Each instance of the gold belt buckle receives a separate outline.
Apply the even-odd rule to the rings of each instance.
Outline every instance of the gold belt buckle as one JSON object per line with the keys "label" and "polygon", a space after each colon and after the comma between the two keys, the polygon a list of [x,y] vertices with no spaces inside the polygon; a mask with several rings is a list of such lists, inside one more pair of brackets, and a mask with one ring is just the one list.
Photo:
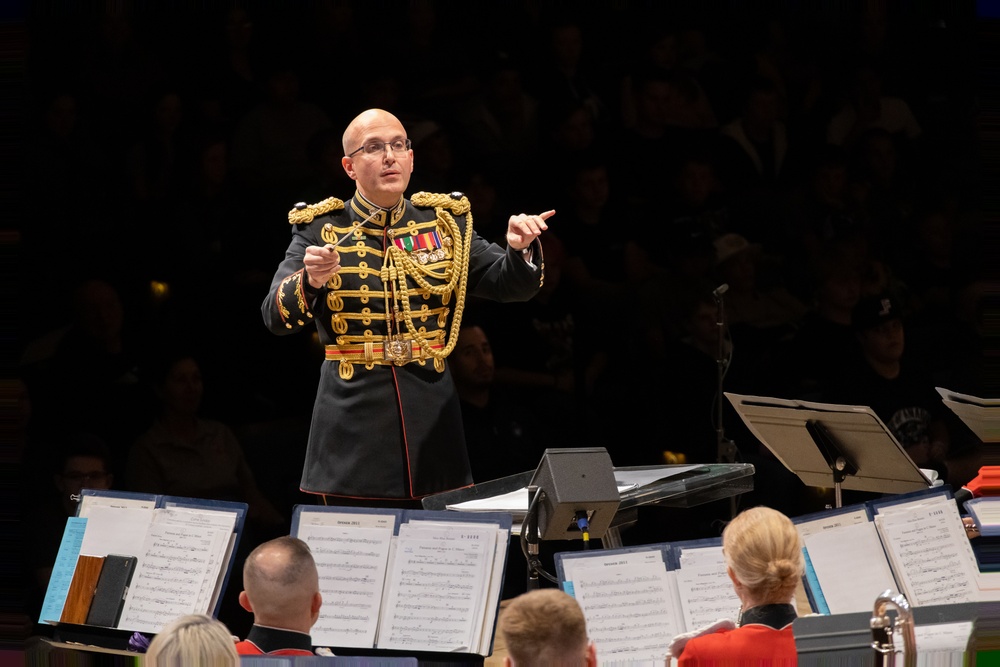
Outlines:
{"label": "gold belt buckle", "polygon": [[413,358],[413,353],[412,340],[405,340],[400,337],[388,339],[385,344],[384,351],[385,358],[397,365],[403,365]]}

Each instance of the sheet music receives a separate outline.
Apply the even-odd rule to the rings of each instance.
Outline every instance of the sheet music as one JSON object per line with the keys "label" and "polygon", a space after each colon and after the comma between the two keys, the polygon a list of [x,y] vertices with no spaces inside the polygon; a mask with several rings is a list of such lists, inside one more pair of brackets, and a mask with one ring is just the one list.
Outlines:
{"label": "sheet music", "polygon": [[87,528],[81,547],[81,554],[93,556],[106,556],[111,553],[126,555],[141,555],[147,529],[153,518],[155,510],[151,508],[138,508],[130,506],[122,507],[96,504],[89,507],[87,513]]}
{"label": "sheet music", "polygon": [[598,550],[594,556],[590,556],[562,559],[562,565],[565,583],[571,584],[575,581],[577,573],[582,570],[612,568],[627,568],[638,565],[651,564],[656,564],[665,569],[662,551],[653,549],[632,552],[609,554],[603,554]]}
{"label": "sheet music", "polygon": [[388,528],[395,531],[396,516],[392,514],[332,512],[301,511],[299,518],[299,525],[321,526],[319,525],[339,526],[355,528]]}
{"label": "sheet music", "polygon": [[[915,624],[914,629],[918,655],[934,652],[945,652],[959,655],[967,650],[974,625],[971,621],[948,623]],[[897,632],[894,641],[895,646],[903,646],[901,632]],[[963,665],[960,660],[957,665]]]}
{"label": "sheet music", "polygon": [[197,609],[209,612],[215,591],[220,585],[222,563],[229,563],[223,558],[227,554],[229,543],[233,540],[237,516],[235,512],[176,507],[165,507],[156,511],[153,518],[153,524],[187,525],[207,527],[213,529],[213,536],[203,582],[199,588],[199,595],[195,603]]}
{"label": "sheet music", "polygon": [[982,535],[991,536],[1000,534],[1000,497],[988,496],[969,500],[965,504],[966,509],[972,514],[978,525]]}
{"label": "sheet music", "polygon": [[811,563],[830,613],[844,613],[862,611],[870,611],[874,600],[887,589],[895,590],[897,586],[885,555],[876,527],[865,515],[864,523],[849,523],[852,517],[846,517],[844,525],[838,525],[833,521],[821,528],[814,523],[804,529],[803,540]]}
{"label": "sheet music", "polygon": [[726,567],[726,561],[720,544],[716,546],[696,547],[692,547],[682,548],[679,559],[679,564],[682,569],[688,567],[715,566],[724,572]]}
{"label": "sheet music", "polygon": [[[485,526],[496,533],[492,536],[487,536],[487,541],[493,545],[493,562],[487,565],[485,586],[482,593],[486,603],[481,616],[474,624],[480,628],[479,637],[470,652],[481,654],[487,650],[492,642],[493,632],[503,581],[503,566],[506,559],[506,552],[509,541],[508,531],[495,524],[486,524],[478,522],[459,522],[455,521],[441,522],[429,520],[412,520],[400,527],[400,534],[412,535],[422,527],[440,527],[451,528],[450,532],[462,539],[468,539],[477,534],[466,529],[476,530]],[[463,530],[456,532],[455,526],[461,526]]]}
{"label": "sheet music", "polygon": [[83,494],[81,498],[78,512],[78,516],[88,518],[93,507],[105,507],[123,509],[127,508],[136,509],[155,509],[156,503],[155,498],[138,498]]}
{"label": "sheet music", "polygon": [[492,560],[496,553],[496,525],[476,522],[443,522],[427,520],[412,520],[400,526],[399,535],[408,538],[420,537],[428,539],[449,540],[457,539],[483,541],[487,558],[484,559],[482,575],[479,580],[481,587],[474,593],[485,602],[477,608],[472,623],[474,638],[468,650],[474,653],[479,652],[479,645],[482,634],[483,619],[486,612],[485,600],[493,599],[486,596],[491,580]]}
{"label": "sheet music", "polygon": [[[506,512],[523,517],[527,513],[529,506],[529,495],[527,485],[525,487],[503,494],[446,505],[447,510],[482,512]],[[623,483],[619,482],[617,486],[619,493],[623,493],[631,489],[636,488],[634,483]],[[663,475],[656,477],[660,479]]]}
{"label": "sheet music", "polygon": [[697,465],[689,465],[637,470],[615,469],[614,476],[620,492],[645,486],[661,480],[676,476],[703,466]]}
{"label": "sheet music", "polygon": [[618,569],[602,568],[581,568],[574,573],[573,585],[576,599],[584,612],[589,636],[596,644],[600,663],[633,660],[663,660],[667,654],[667,648],[674,636],[684,631],[682,613],[676,601],[678,597],[674,573],[666,571],[662,563],[646,563]]}
{"label": "sheet music", "polygon": [[217,609],[226,579],[224,573],[221,572],[222,567],[228,570],[229,565],[232,561],[234,551],[237,539],[237,533],[233,532],[230,535],[221,564],[220,572],[216,580],[207,608],[207,612],[211,614]]}
{"label": "sheet music", "polygon": [[128,592],[118,627],[127,630],[156,633],[167,623],[181,615],[206,612],[206,608],[198,606],[198,600],[208,598],[204,590],[207,576],[222,529],[211,526],[195,526],[158,522],[149,526],[134,577]]}
{"label": "sheet music", "polygon": [[[374,646],[389,548],[393,533],[394,516],[389,526],[375,527],[350,527],[333,523],[314,523],[303,520],[307,513],[302,513],[297,536],[309,544],[319,573],[320,589],[324,602],[318,620],[310,632],[315,645],[370,648]],[[310,519],[322,513],[309,513]]]}
{"label": "sheet music", "polygon": [[741,602],[727,573],[724,565],[714,563],[701,565],[683,567],[676,571],[677,585],[684,617],[685,631],[692,631],[721,619],[730,619],[735,621],[739,614]]}
{"label": "sheet music", "polygon": [[894,569],[911,606],[960,603],[979,600],[977,577],[978,568],[954,502],[917,504],[907,509],[893,508],[891,512],[876,514],[876,524],[895,565]]}
{"label": "sheet music", "polygon": [[527,512],[529,504],[527,486],[504,494],[446,505],[446,509],[451,510],[486,512],[499,511],[523,515]]}
{"label": "sheet music", "polygon": [[498,527],[494,558],[490,574],[490,580],[487,593],[487,603],[479,641],[479,649],[474,652],[481,654],[486,654],[492,645],[502,588],[504,581],[504,567],[507,556],[507,548],[509,544],[509,531]]}
{"label": "sheet music", "polygon": [[864,507],[854,510],[839,512],[808,521],[796,522],[795,527],[804,541],[806,536],[828,530],[836,529],[852,525],[872,523]]}
{"label": "sheet music", "polygon": [[481,591],[486,564],[492,562],[493,554],[482,540],[443,540],[405,537],[401,535],[396,538],[395,555],[387,579],[387,599],[377,640],[377,648],[450,652],[469,652],[478,634],[473,632],[473,620],[484,607]]}

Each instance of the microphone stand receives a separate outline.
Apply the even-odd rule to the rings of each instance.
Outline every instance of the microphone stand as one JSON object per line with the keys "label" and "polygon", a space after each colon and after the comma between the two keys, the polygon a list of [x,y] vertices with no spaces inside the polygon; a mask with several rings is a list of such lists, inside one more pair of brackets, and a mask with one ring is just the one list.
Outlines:
{"label": "microphone stand", "polygon": [[[718,345],[716,362],[717,366],[716,424],[717,456],[717,463],[734,463],[737,451],[735,443],[725,437],[723,422],[724,397],[723,392],[723,384],[727,363],[725,345],[725,323],[723,294],[729,289],[728,284],[724,283],[711,292],[717,306]],[[732,495],[730,502],[731,516],[736,517],[736,498]]]}

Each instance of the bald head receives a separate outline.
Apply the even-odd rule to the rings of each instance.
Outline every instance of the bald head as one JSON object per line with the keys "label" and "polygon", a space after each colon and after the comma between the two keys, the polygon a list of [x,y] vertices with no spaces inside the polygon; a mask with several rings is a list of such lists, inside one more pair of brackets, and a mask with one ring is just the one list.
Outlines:
{"label": "bald head", "polygon": [[289,536],[285,536],[263,543],[251,552],[245,562],[243,574],[244,591],[241,600],[245,607],[254,613],[255,623],[259,624],[308,632],[315,620],[319,609],[319,583],[317,569],[308,545],[302,540]]}
{"label": "bald head", "polygon": [[[388,143],[407,140],[405,128],[395,115],[381,109],[370,109],[363,112],[351,121],[342,137],[344,153],[342,165],[349,177],[356,182],[358,190],[368,201],[384,208],[390,208],[397,204],[405,192],[413,169],[413,150],[400,148],[399,152],[389,149]],[[365,152],[360,148],[370,142],[385,149]]]}
{"label": "bald head", "polygon": [[364,143],[366,131],[370,128],[388,125],[395,125],[405,135],[402,124],[392,113],[381,109],[374,108],[363,111],[351,121],[345,131],[342,139],[344,154],[348,155]]}

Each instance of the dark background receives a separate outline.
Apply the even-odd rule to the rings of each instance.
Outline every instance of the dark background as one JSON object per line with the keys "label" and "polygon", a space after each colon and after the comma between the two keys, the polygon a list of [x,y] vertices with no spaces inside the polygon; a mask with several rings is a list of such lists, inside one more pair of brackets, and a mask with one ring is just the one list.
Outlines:
{"label": "dark background", "polygon": [[[353,116],[374,105],[399,115],[416,146],[412,190],[468,191],[480,233],[500,237],[508,213],[572,209],[565,186],[576,169],[593,159],[609,167],[612,200],[599,243],[618,234],[639,236],[651,248],[667,242],[657,227],[667,193],[641,189],[636,174],[667,178],[683,147],[712,147],[718,128],[739,116],[744,89],[759,74],[779,84],[790,147],[787,173],[767,192],[775,203],[802,191],[810,165],[826,149],[825,126],[846,100],[852,66],[863,61],[878,65],[886,93],[906,100],[923,129],[919,144],[902,153],[916,210],[946,199],[955,213],[955,265],[962,267],[962,285],[979,284],[977,341],[989,370],[996,366],[996,228],[997,28],[987,3],[696,2],[329,2],[36,2],[3,11],[6,142],[3,230],[10,378],[26,380],[33,404],[31,436],[11,460],[42,461],[58,443],[52,427],[82,427],[72,405],[47,399],[58,341],[77,319],[73,291],[90,278],[109,282],[121,296],[129,360],[140,377],[168,350],[182,343],[196,352],[205,375],[205,414],[235,427],[263,491],[287,514],[294,502],[310,502],[296,491],[319,357],[311,337],[275,338],[263,328],[258,309],[288,240],[287,212],[295,202],[350,197],[354,189],[339,168],[341,132]],[[646,72],[659,43],[661,68],[700,88],[717,121],[707,128],[671,127],[664,143],[630,135],[627,84]],[[781,231],[749,213],[741,183],[729,182],[731,228],[788,261]],[[120,451],[151,417],[141,388],[120,404],[94,390],[117,423],[106,435]],[[582,49],[575,89],[558,75],[551,56],[550,35],[569,20],[581,27]],[[636,324],[617,302],[595,299],[594,346],[617,345]],[[496,135],[482,110],[491,90],[532,108],[531,122]],[[597,402],[586,406],[622,449],[647,437],[637,424],[650,424]],[[584,96],[594,114],[588,150],[573,151],[555,138],[558,125]],[[661,405],[689,384],[668,370],[625,378],[619,389],[627,395],[648,381]],[[904,262],[914,229],[904,224],[886,241],[890,261]],[[268,116],[268,81],[283,84],[288,115]],[[644,349],[635,345],[615,357],[624,369],[643,365]],[[946,380],[952,356],[929,343],[925,349]],[[496,199],[495,212],[471,195],[486,182]],[[556,215],[551,235],[571,237],[569,215]],[[976,391],[998,396],[996,375],[984,374]],[[809,287],[788,278],[785,285],[808,303]],[[549,447],[579,444],[568,437],[543,442]],[[498,360],[519,350],[496,344]],[[656,434],[669,447],[671,423]],[[504,315],[485,305],[487,320]],[[536,404],[538,421],[553,418]],[[445,135],[446,148],[427,139]]]}

